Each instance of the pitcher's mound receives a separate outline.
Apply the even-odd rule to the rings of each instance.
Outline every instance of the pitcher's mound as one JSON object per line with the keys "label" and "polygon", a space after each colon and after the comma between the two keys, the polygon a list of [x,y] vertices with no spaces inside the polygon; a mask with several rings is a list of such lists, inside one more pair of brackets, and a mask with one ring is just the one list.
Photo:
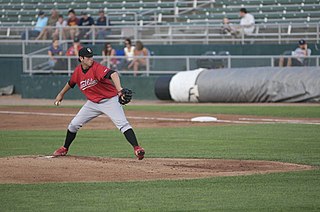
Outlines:
{"label": "pitcher's mound", "polygon": [[141,161],[136,159],[114,158],[87,157],[73,156],[57,157],[55,158],[43,156],[22,156],[18,157],[12,157],[0,158],[0,183],[34,183],[57,182],[97,182],[102,181],[106,182],[117,181],[135,181],[150,180],[173,179],[183,179],[204,178],[218,176],[228,176],[258,174],[293,171],[308,170],[312,169],[312,166],[294,164],[278,162],[264,161],[236,160],[208,159],[187,159],[165,158],[147,158]]}

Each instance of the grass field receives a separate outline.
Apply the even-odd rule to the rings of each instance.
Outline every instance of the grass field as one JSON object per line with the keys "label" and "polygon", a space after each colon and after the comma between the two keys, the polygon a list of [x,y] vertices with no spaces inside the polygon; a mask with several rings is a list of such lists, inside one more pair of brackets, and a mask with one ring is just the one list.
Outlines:
{"label": "grass field", "polygon": [[[0,184],[0,211],[173,211],[320,211],[320,168],[310,171],[231,177],[219,177],[206,179],[138,182],[98,183],[58,183],[21,185],[17,184]],[[146,157],[214,158],[268,160],[288,162],[320,166],[320,125],[284,124],[270,124],[268,125],[235,125],[148,129],[135,129],[136,133],[141,144],[147,151]],[[259,106],[207,106],[128,106],[127,110],[134,110],[196,112],[215,114],[241,114],[279,117],[304,118],[320,117],[319,106],[277,106],[273,107]],[[65,131],[34,131],[0,131],[0,157],[15,155],[43,155],[50,154],[64,139]],[[132,157],[132,150],[117,130],[88,130],[82,129],[70,150],[70,154],[107,157]]]}

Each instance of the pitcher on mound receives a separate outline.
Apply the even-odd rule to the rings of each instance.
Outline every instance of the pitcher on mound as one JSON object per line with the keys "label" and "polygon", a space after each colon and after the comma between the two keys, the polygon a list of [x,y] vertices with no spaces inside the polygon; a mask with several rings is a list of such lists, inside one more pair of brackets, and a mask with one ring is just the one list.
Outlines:
{"label": "pitcher on mound", "polygon": [[70,79],[56,97],[55,101],[55,105],[59,105],[63,99],[64,95],[72,88],[77,85],[82,93],[86,96],[87,100],[75,117],[73,118],[68,127],[64,145],[62,146],[53,153],[53,156],[65,156],[68,152],[70,146],[76,136],[77,131],[86,123],[102,114],[106,114],[124,135],[126,139],[133,147],[135,156],[141,161],[144,157],[145,152],[143,148],[139,146],[135,134],[124,113],[122,106],[130,102],[132,97],[132,91],[126,88],[122,88],[118,73],[108,68],[93,60],[93,50],[87,47],[85,47],[79,50],[79,57],[78,59],[80,63],[75,69]]}

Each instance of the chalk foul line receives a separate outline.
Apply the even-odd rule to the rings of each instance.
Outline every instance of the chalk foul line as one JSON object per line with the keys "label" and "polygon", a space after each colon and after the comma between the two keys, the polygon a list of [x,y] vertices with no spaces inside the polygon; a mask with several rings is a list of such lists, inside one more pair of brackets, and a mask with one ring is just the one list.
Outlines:
{"label": "chalk foul line", "polygon": [[[212,123],[224,123],[245,124],[274,124],[278,123],[295,124],[320,125],[320,121],[314,120],[302,120],[282,119],[278,119],[258,118],[240,118],[237,120],[225,120],[219,119]],[[29,115],[50,116],[70,117],[74,117],[75,115],[76,114],[60,113],[52,113],[38,112],[16,111],[0,111],[0,114],[21,115]],[[165,121],[180,122],[191,122],[191,119],[181,118],[175,118],[153,117],[149,117],[131,116],[127,116],[128,119],[143,120]]]}

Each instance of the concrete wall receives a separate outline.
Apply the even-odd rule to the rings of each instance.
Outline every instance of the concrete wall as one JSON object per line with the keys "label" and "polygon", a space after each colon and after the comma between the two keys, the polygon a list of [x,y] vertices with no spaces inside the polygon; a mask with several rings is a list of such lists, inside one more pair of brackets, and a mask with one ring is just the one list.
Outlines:
{"label": "concrete wall", "polygon": [[21,93],[22,89],[21,85],[21,81],[20,77],[22,73],[22,58],[20,57],[0,57],[1,76],[0,79],[0,87],[5,87],[9,85],[14,85],[14,92],[17,93]]}

